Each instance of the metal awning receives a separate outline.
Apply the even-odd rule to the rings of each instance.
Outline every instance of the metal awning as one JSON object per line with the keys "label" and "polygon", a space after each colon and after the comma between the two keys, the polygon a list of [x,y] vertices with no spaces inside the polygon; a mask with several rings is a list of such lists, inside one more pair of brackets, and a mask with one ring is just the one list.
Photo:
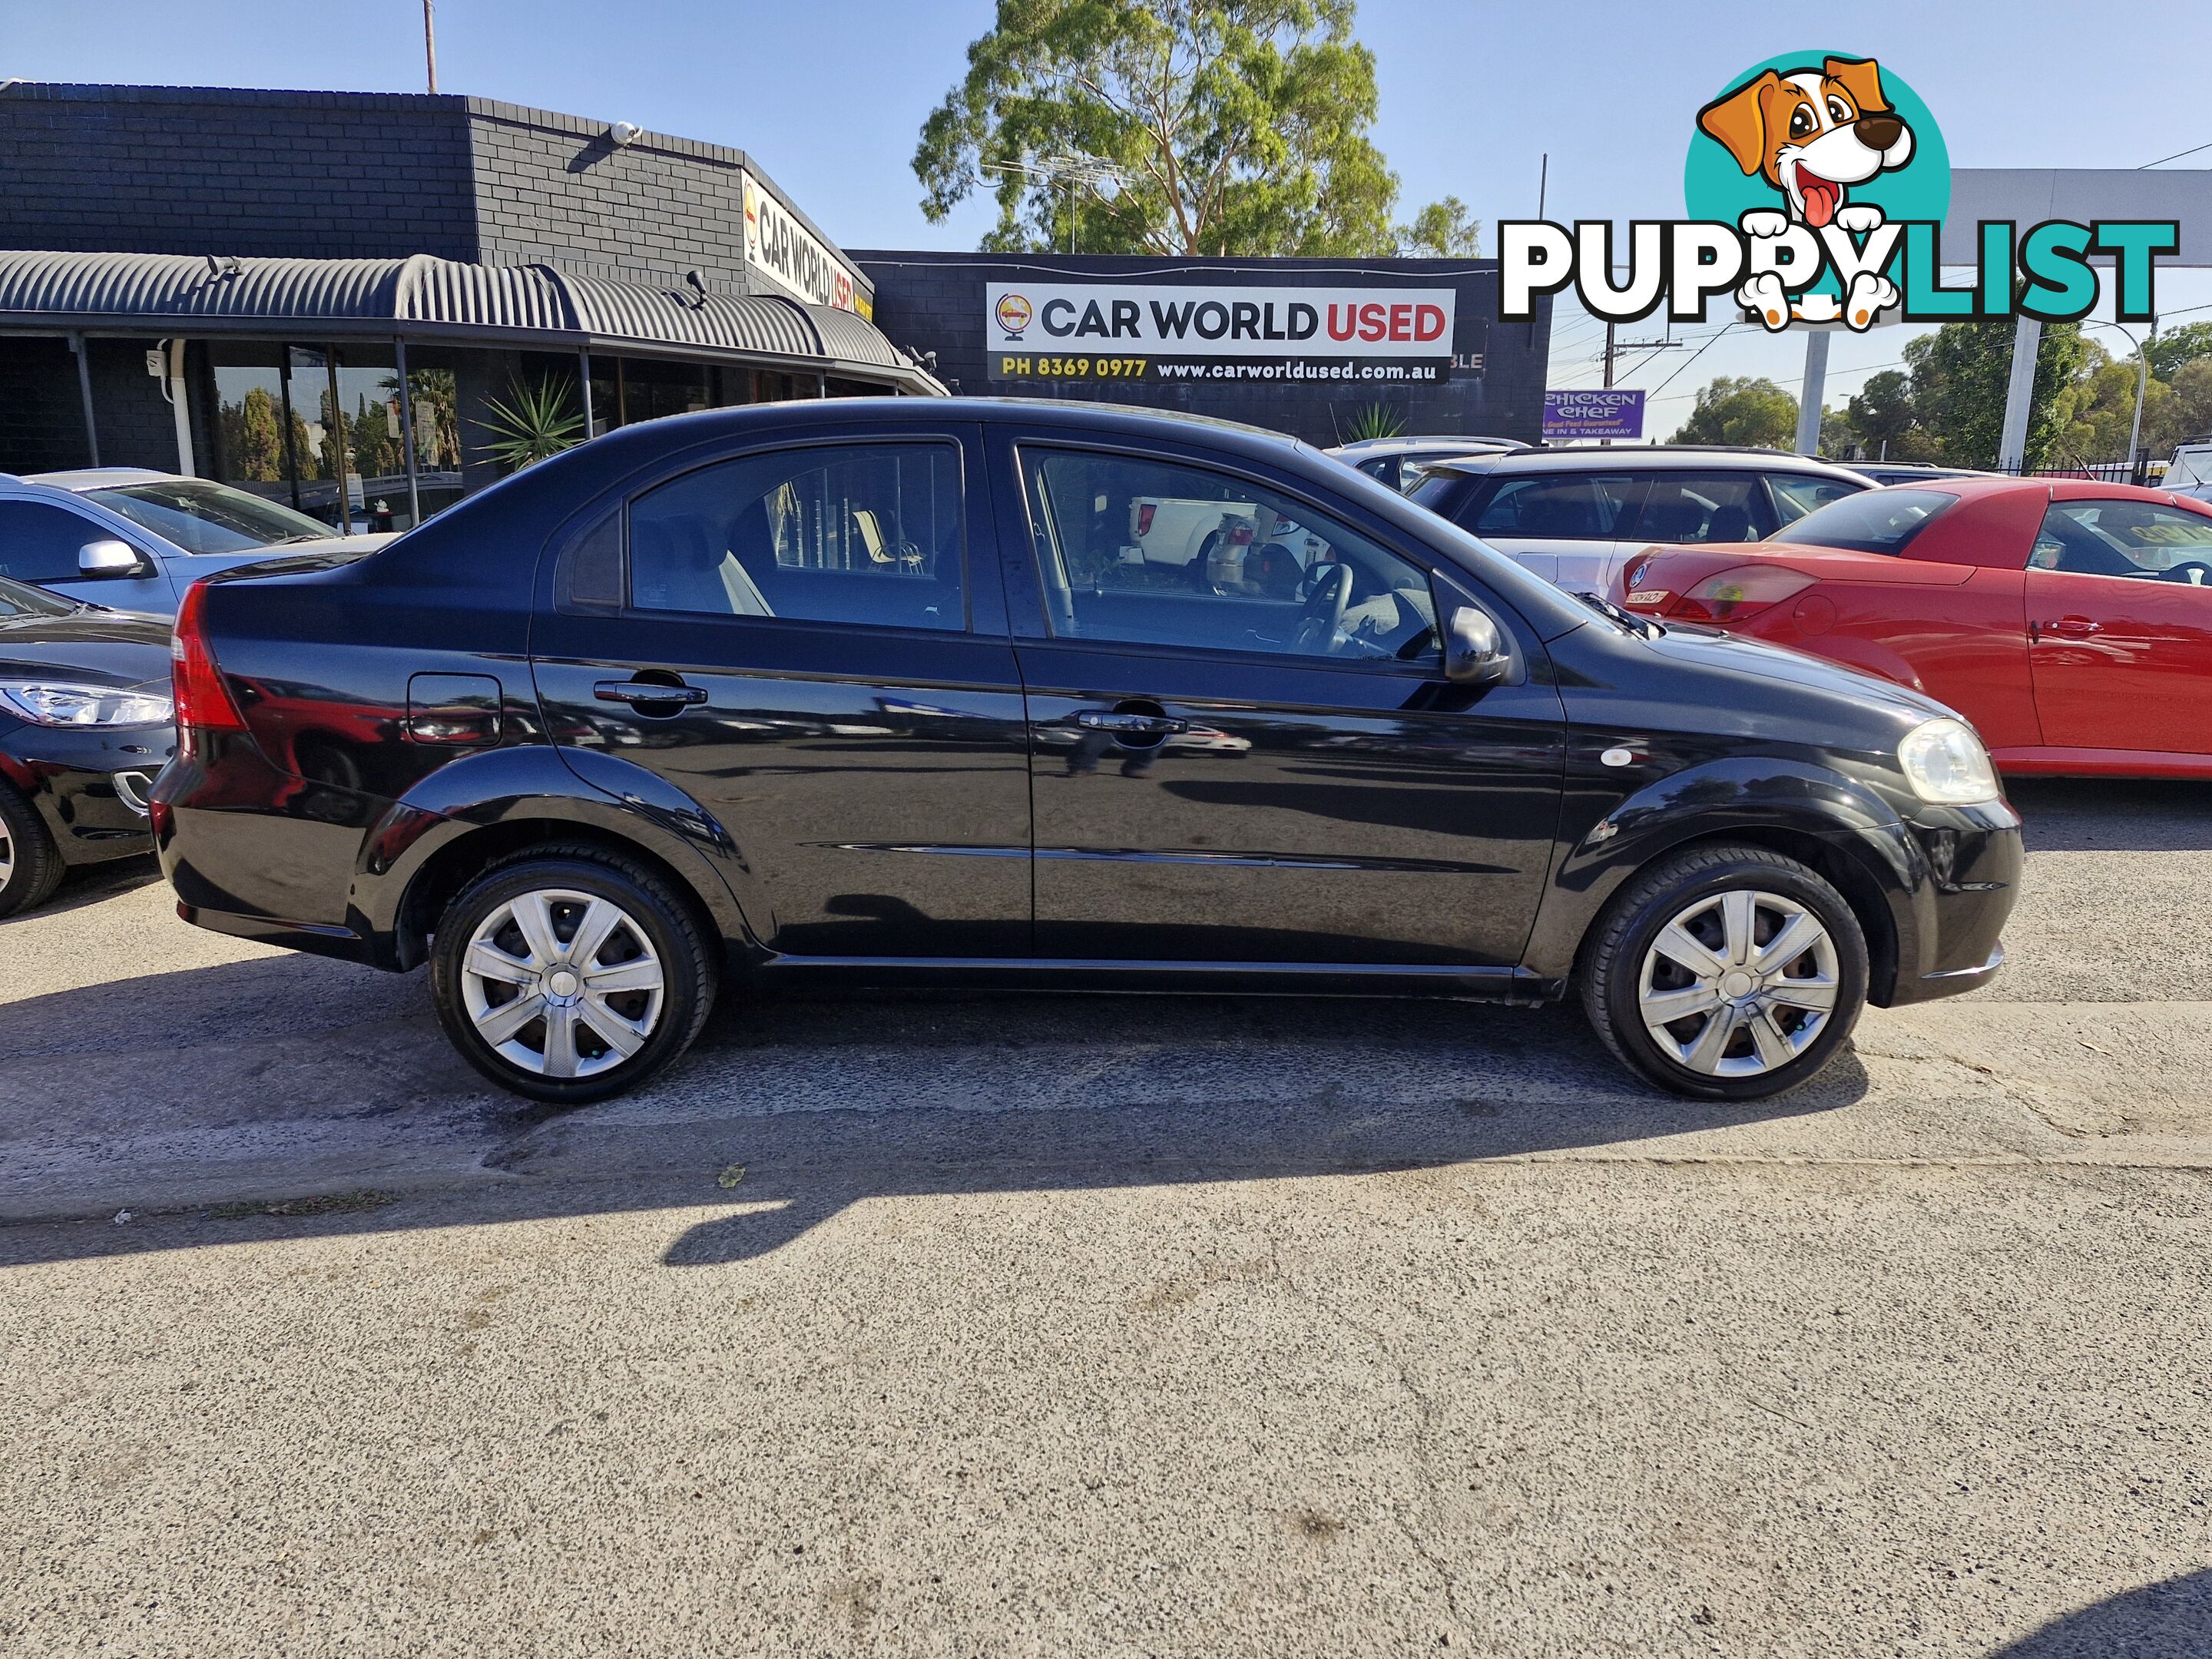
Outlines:
{"label": "metal awning", "polygon": [[771,295],[736,295],[574,275],[542,264],[491,267],[418,254],[402,259],[222,258],[196,255],[21,251],[0,252],[0,332],[272,335],[308,339],[368,337],[565,350],[632,350],[722,359],[895,384],[910,392],[942,395],[946,389],[858,314]]}

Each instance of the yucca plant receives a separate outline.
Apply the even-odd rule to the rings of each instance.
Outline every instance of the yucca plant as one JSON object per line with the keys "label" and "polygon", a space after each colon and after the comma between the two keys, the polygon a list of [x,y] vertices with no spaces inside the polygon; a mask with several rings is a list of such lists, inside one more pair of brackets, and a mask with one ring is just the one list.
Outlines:
{"label": "yucca plant", "polygon": [[1395,437],[1407,430],[1407,422],[1403,415],[1386,403],[1377,401],[1354,410],[1340,429],[1345,443]]}
{"label": "yucca plant", "polygon": [[584,423],[582,414],[569,406],[573,383],[565,376],[556,380],[547,375],[527,386],[518,380],[510,382],[508,400],[487,399],[489,418],[481,422],[492,435],[485,448],[512,472],[557,453],[580,441]]}

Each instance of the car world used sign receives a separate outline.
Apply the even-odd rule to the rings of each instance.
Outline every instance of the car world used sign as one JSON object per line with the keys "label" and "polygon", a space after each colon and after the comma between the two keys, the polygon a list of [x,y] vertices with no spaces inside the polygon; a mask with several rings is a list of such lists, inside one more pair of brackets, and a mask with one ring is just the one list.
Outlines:
{"label": "car world used sign", "polygon": [[778,199],[748,173],[742,176],[744,251],[747,264],[793,298],[872,317],[872,307],[866,292],[859,287],[843,261],[784,208]]}
{"label": "car world used sign", "polygon": [[1544,440],[1641,439],[1645,392],[1642,390],[1606,389],[1588,391],[1546,390],[1540,434]]}
{"label": "car world used sign", "polygon": [[1104,282],[988,283],[985,320],[990,379],[1017,380],[1176,380],[1439,382],[1450,374],[1455,318],[1454,289],[1391,287],[1185,286]]}

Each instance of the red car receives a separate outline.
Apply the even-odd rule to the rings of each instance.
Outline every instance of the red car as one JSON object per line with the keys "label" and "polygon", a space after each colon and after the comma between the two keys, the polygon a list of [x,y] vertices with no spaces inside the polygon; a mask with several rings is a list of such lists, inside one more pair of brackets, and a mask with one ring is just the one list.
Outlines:
{"label": "red car", "polygon": [[1821,656],[1913,687],[1960,711],[1978,727],[1996,764],[2006,773],[2212,777],[2212,505],[2165,492],[2092,481],[1961,477],[1866,491],[1820,507],[1755,544],[1650,549],[1623,562],[1611,598],[1625,608],[1670,621],[1709,623]]}

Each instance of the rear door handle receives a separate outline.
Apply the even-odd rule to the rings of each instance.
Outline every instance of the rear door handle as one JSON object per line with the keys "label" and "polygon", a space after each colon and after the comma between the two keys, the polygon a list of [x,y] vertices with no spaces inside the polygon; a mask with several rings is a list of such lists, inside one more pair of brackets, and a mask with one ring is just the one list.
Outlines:
{"label": "rear door handle", "polygon": [[2102,625],[2085,617],[2069,616],[2062,617],[2044,625],[2044,631],[2054,635],[2068,638],[2084,638],[2102,631]]}
{"label": "rear door handle", "polygon": [[1134,713],[1084,710],[1074,716],[1076,725],[1087,729],[1141,735],[1160,736],[1183,733],[1188,730],[1188,722],[1176,718]]}
{"label": "rear door handle", "polygon": [[600,681],[594,685],[594,697],[600,701],[629,703],[672,703],[683,705],[699,705],[709,700],[706,690],[685,685],[634,681]]}

